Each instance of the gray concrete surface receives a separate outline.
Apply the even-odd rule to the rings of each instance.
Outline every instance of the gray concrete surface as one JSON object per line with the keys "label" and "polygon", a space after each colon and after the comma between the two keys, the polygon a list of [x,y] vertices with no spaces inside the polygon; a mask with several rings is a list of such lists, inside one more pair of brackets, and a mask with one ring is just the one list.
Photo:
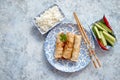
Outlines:
{"label": "gray concrete surface", "polygon": [[[0,0],[0,80],[119,80],[120,78],[120,26],[120,0]],[[81,71],[80,71],[73,73],[65,73],[57,70],[50,65],[47,61],[43,51],[43,45],[45,38],[46,35],[42,36],[39,32],[32,24],[32,20],[37,14],[41,12],[45,9],[52,5],[53,4],[58,4],[64,13],[66,17],[66,19],[70,22],[75,23],[75,21],[73,17],[73,11],[76,11],[80,18],[81,22],[86,29],[89,30],[88,25],[89,25],[97,20],[99,20],[105,14],[109,20],[116,34],[118,41],[115,46],[111,50],[107,52],[101,52],[97,46],[96,47],[97,56],[98,56],[102,63],[102,67],[98,69],[95,69],[92,64],[92,63],[87,66],[86,68]]]}

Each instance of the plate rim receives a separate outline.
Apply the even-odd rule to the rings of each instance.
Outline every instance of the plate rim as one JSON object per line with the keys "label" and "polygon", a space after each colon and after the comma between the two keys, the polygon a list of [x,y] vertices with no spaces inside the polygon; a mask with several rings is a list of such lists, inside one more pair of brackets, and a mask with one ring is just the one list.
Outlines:
{"label": "plate rim", "polygon": [[[44,49],[45,56],[46,56],[47,60],[51,66],[60,71],[64,72],[68,72],[72,73],[70,72],[75,72],[83,70],[85,68],[90,64],[91,60],[89,60],[85,66],[81,68],[76,69],[72,71],[70,70],[64,71],[66,70],[62,70],[53,65],[53,63],[51,63],[48,59],[46,55],[45,49],[46,40],[48,36],[49,33],[54,29],[56,28],[53,28],[47,35],[45,39],[45,41],[43,45]],[[63,24],[70,25],[68,24],[72,25],[76,25],[78,24],[70,23],[61,23],[58,25],[65,25]],[[94,47],[93,45],[94,49],[95,49],[95,44],[93,40]],[[90,35],[91,33],[85,29]],[[91,38],[93,39],[93,37]],[[91,36],[92,36],[92,35],[91,34]],[[89,57],[90,57],[90,56],[89,55]]]}

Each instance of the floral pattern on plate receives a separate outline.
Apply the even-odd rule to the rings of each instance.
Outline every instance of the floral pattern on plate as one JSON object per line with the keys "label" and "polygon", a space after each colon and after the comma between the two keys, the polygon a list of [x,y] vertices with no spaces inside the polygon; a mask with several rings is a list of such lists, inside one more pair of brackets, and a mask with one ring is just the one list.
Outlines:
{"label": "floral pattern on plate", "polygon": [[[78,62],[73,62],[69,60],[59,59],[61,60],[56,60],[54,56],[55,52],[56,41],[56,37],[59,32],[65,32],[63,33],[70,32],[77,34],[80,34],[79,29],[78,31],[77,25],[70,23],[63,23],[65,24],[60,24],[58,25],[53,29],[49,32],[46,38],[44,45],[44,51],[47,58],[47,59],[52,66],[61,71],[66,72],[74,72],[82,69],[86,67],[90,62],[91,61],[89,55],[88,55],[89,53],[87,48],[83,40],[82,38],[82,40],[80,49],[79,58]],[[90,40],[92,45],[93,45],[93,49],[94,47],[94,42],[91,34],[85,30]]]}

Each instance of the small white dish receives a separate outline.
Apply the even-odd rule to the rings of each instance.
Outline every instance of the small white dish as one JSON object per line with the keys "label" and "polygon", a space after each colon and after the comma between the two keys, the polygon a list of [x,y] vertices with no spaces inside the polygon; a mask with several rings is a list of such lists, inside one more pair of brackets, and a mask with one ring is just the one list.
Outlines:
{"label": "small white dish", "polygon": [[[35,25],[42,35],[46,33],[56,26],[57,25],[62,21],[64,20],[65,16],[57,4],[55,4],[51,6],[50,7],[39,14],[35,17],[34,16],[33,24]],[[44,12],[53,7],[56,6],[57,6],[60,12],[63,17],[64,18],[59,19],[61,20],[57,22],[47,30],[45,31],[44,31],[40,28],[41,27],[37,25],[35,21],[36,21],[36,17],[40,17]]]}

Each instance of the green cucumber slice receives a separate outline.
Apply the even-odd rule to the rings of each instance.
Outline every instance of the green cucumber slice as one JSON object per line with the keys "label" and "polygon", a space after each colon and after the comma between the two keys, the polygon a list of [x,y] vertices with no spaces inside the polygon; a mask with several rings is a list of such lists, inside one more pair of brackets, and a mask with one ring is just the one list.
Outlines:
{"label": "green cucumber slice", "polygon": [[95,32],[97,38],[100,39],[101,39],[101,36],[99,32],[97,27],[96,26],[92,27],[94,28],[94,32]]}
{"label": "green cucumber slice", "polygon": [[108,32],[111,33],[113,33],[112,30],[109,29],[104,23],[100,22],[97,23]]}
{"label": "green cucumber slice", "polygon": [[95,22],[95,27],[96,25],[98,29],[102,31],[106,31],[107,33],[107,30],[106,30],[98,24],[96,23]]}
{"label": "green cucumber slice", "polygon": [[92,30],[95,36],[97,37],[97,34],[94,28],[95,26],[93,24],[92,29]]}
{"label": "green cucumber slice", "polygon": [[109,39],[105,37],[106,41],[107,39],[108,45],[113,46],[114,46],[114,42],[113,42]]}
{"label": "green cucumber slice", "polygon": [[110,41],[114,43],[116,40],[113,36],[108,33],[104,31],[103,30],[103,35],[110,40]]}
{"label": "green cucumber slice", "polygon": [[103,35],[102,31],[100,31],[101,38],[101,42],[102,42],[104,46],[107,46],[107,43],[104,36]]}

